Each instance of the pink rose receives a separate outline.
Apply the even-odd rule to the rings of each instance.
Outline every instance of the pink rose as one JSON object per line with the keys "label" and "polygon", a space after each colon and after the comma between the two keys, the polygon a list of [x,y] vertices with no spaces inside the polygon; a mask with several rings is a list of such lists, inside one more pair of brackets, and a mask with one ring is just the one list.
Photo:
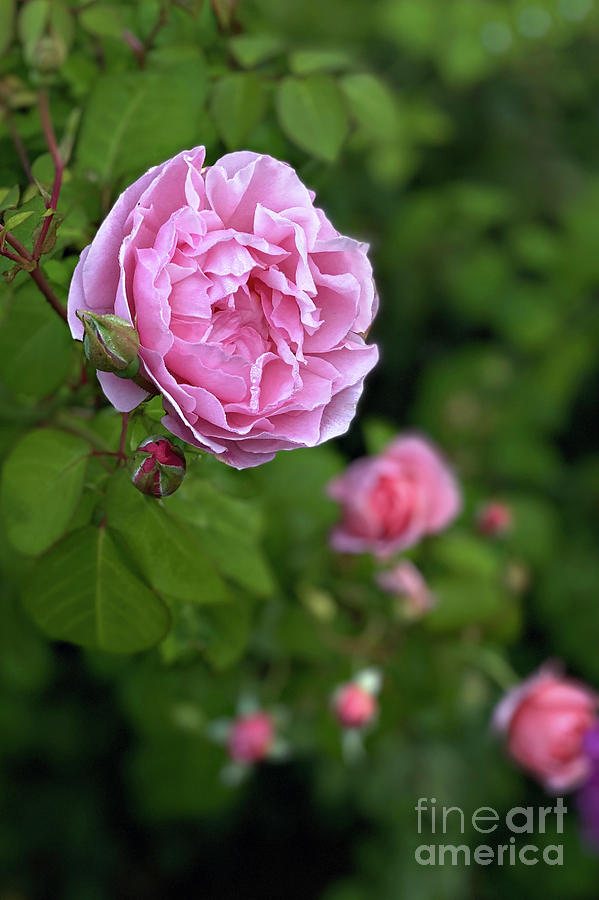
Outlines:
{"label": "pink rose", "polygon": [[379,586],[386,592],[403,598],[405,613],[412,618],[419,618],[432,609],[434,605],[434,599],[425,580],[415,565],[408,560],[402,560],[392,568],[378,573],[376,579]]}
{"label": "pink rose", "polygon": [[[140,373],[162,395],[167,413],[162,423],[173,433],[240,469],[270,461],[278,450],[318,444],[345,431],[353,417],[365,376],[377,362],[377,347],[364,342],[378,305],[366,245],[340,235],[313,201],[315,195],[304,186],[290,166],[269,157],[249,152],[230,153],[204,170],[204,147],[181,153],[142,176],[120,196],[92,242],[82,253],[71,284],[68,306],[69,322],[73,336],[81,340],[84,328],[75,313],[79,309],[115,314],[135,325],[140,337]],[[119,410],[128,412],[148,396],[138,384],[105,371],[97,374],[107,398]]]}
{"label": "pink rose", "polygon": [[236,762],[252,763],[263,760],[268,754],[274,741],[275,734],[274,725],[271,717],[266,712],[257,712],[239,717],[233,722],[228,740],[229,756]]}
{"label": "pink rose", "polygon": [[494,729],[506,737],[507,751],[514,760],[544,783],[547,789],[556,793],[572,790],[581,784],[589,774],[590,764],[583,745],[584,736],[596,721],[598,697],[586,686],[564,677],[552,667],[546,666],[507,694],[496,708],[493,720]]}
{"label": "pink rose", "polygon": [[377,711],[377,701],[373,694],[356,682],[350,682],[338,688],[333,699],[333,708],[340,724],[346,728],[361,728],[371,722]]}
{"label": "pink rose", "polygon": [[450,469],[434,448],[423,439],[415,435],[396,439],[379,455],[358,460],[348,466],[345,472],[328,485],[328,494],[342,505],[342,521],[332,530],[331,541],[334,550],[349,553],[370,552],[381,557],[386,556],[415,544],[424,536],[442,530],[454,519],[460,510],[461,502],[459,487]]}

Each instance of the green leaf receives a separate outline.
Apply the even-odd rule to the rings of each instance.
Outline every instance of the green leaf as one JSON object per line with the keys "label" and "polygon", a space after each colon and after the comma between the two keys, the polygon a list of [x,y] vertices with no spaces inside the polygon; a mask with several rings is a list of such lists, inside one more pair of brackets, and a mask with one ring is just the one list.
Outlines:
{"label": "green leaf", "polygon": [[343,78],[340,84],[351,114],[363,131],[370,137],[377,140],[392,141],[396,140],[399,134],[400,126],[399,114],[394,95],[388,86],[375,76],[365,73],[349,75]]}
{"label": "green leaf", "polygon": [[211,103],[211,113],[219,133],[229,149],[239,149],[262,117],[265,109],[265,94],[262,82],[254,73],[234,73],[219,80],[214,88]]}
{"label": "green leaf", "polygon": [[201,530],[203,547],[220,572],[252,593],[265,596],[271,594],[274,588],[273,580],[259,545],[261,525],[257,511],[248,503],[223,494],[207,481],[196,478],[188,478],[176,494],[166,500],[166,507],[178,516]]}
{"label": "green leaf", "polygon": [[35,45],[44,32],[49,15],[51,6],[50,0],[31,0],[21,8],[18,20],[18,33],[28,56],[30,51]]}
{"label": "green leaf", "polygon": [[195,61],[182,64],[173,69],[157,72],[111,73],[99,79],[87,105],[83,118],[77,153],[78,166],[84,170],[94,172],[104,184],[125,174],[138,174],[151,165],[160,163],[186,147],[192,147],[200,142],[202,135],[203,106],[205,97],[205,73],[202,63]]}
{"label": "green leaf", "polygon": [[131,653],[151,647],[163,637],[169,625],[168,611],[157,595],[144,584],[125,564],[112,537],[106,529],[88,526],[69,535],[38,562],[24,590],[23,601],[26,609],[41,629],[53,639],[64,640],[113,653]]}
{"label": "green leaf", "polygon": [[497,553],[496,547],[487,540],[464,532],[456,531],[437,537],[431,544],[430,551],[432,558],[441,570],[449,570],[456,573],[497,583],[500,577],[503,561],[501,555]]}
{"label": "green leaf", "polygon": [[268,60],[282,51],[283,43],[280,37],[273,35],[244,35],[232,38],[229,42],[230,51],[237,62],[244,68],[252,68]]}
{"label": "green leaf", "polygon": [[79,14],[78,19],[83,29],[94,35],[101,37],[108,37],[121,38],[123,26],[121,11],[117,5],[106,3],[97,3],[85,9]]}
{"label": "green leaf", "polygon": [[307,75],[317,72],[332,72],[339,71],[349,68],[352,64],[352,57],[345,51],[340,49],[320,48],[298,50],[290,54],[289,61],[290,68],[293,73],[300,76]]}
{"label": "green leaf", "polygon": [[14,229],[29,219],[35,213],[32,211],[21,211],[5,219],[4,224],[4,228],[9,231]]}
{"label": "green leaf", "polygon": [[333,162],[337,157],[347,132],[348,125],[347,118],[341,95],[334,79],[327,75],[315,74],[303,79],[291,77],[284,79],[279,86],[276,97],[277,111],[280,125],[291,140],[307,152],[328,162]]}
{"label": "green leaf", "polygon": [[17,206],[19,201],[20,191],[19,186],[17,185],[10,188],[0,188],[0,212],[1,212],[9,208],[13,208]]}
{"label": "green leaf", "polygon": [[12,41],[15,11],[16,5],[16,0],[0,0],[0,54],[2,54]]}
{"label": "green leaf", "polygon": [[34,555],[43,552],[63,534],[81,496],[90,447],[86,441],[73,435],[50,429],[39,429],[30,432],[14,446],[4,465],[1,488],[1,507],[8,538],[17,549],[24,553]]}
{"label": "green leaf", "polygon": [[493,619],[501,607],[503,596],[499,589],[487,581],[470,577],[459,578],[455,577],[434,581],[431,586],[438,604],[425,618],[424,623],[432,631],[458,630],[468,625],[486,623]]}
{"label": "green leaf", "polygon": [[32,284],[28,283],[11,295],[7,311],[1,322],[0,333],[0,380],[14,394],[40,399],[51,395],[67,376],[71,366],[74,345],[67,328]]}
{"label": "green leaf", "polygon": [[161,502],[143,495],[132,486],[126,472],[120,471],[115,474],[109,484],[106,500],[106,514],[108,527],[118,533],[119,545],[123,547],[148,582],[158,591],[179,600],[202,604],[220,603],[229,600],[228,591],[205,552],[202,533],[173,516]]}

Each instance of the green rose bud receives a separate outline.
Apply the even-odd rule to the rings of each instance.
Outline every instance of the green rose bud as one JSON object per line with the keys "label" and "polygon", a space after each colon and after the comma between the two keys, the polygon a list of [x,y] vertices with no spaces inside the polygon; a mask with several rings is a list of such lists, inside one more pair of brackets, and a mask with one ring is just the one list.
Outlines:
{"label": "green rose bud", "polygon": [[123,319],[113,314],[96,314],[86,310],[77,310],[77,316],[82,323],[85,331],[83,344],[86,357],[93,367],[99,370],[113,373],[122,378],[134,378],[139,370],[139,337],[137,331]]}

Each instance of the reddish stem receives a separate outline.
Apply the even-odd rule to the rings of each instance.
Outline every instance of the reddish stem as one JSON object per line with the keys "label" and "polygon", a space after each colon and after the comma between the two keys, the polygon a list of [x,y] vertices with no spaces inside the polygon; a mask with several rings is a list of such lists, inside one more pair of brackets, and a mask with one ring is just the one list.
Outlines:
{"label": "reddish stem", "polygon": [[39,261],[53,216],[56,211],[61,188],[64,166],[57,143],[52,122],[47,91],[44,87],[39,94],[39,111],[43,130],[47,145],[54,163],[55,175],[50,201],[46,204],[46,208],[53,211],[44,221],[33,251],[33,258]]}
{"label": "reddish stem", "polygon": [[40,291],[48,301],[53,308],[64,321],[67,322],[67,312],[58,299],[38,265],[34,270],[29,273]]}
{"label": "reddish stem", "polygon": [[126,458],[125,447],[126,437],[129,421],[129,413],[122,413],[122,424],[118,455],[119,455],[120,459],[125,460]]}
{"label": "reddish stem", "polygon": [[30,253],[18,239],[13,236],[10,232],[6,232],[4,236],[7,243],[13,247],[21,257],[28,261],[32,261],[32,257]]}
{"label": "reddish stem", "polygon": [[20,256],[9,251],[4,248],[0,250],[0,256],[4,257],[21,266],[28,261]]}

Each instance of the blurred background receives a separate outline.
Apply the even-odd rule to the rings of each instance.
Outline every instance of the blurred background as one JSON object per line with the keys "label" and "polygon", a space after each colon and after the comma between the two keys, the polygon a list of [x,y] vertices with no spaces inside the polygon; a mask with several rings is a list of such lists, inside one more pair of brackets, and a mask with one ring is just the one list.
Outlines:
{"label": "blurred background", "polygon": [[[428,797],[469,810],[545,804],[545,795],[507,762],[487,729],[506,660],[523,677],[549,656],[562,659],[570,672],[599,689],[599,535],[599,250],[599,6],[591,0],[250,0],[161,4],[46,2],[42,30],[22,20],[0,63],[0,184],[18,180],[19,161],[11,136],[11,121],[30,150],[41,182],[48,162],[34,107],[27,98],[44,68],[58,129],[72,128],[76,145],[64,191],[65,219],[46,272],[63,297],[74,263],[120,189],[146,168],[186,146],[206,143],[208,163],[231,148],[267,152],[293,164],[341,232],[368,240],[382,305],[372,336],[382,350],[351,432],[333,447],[282,454],[262,470],[213,476],[260,502],[265,518],[264,547],[282,591],[233,620],[223,649],[217,639],[208,658],[160,652],[120,659],[49,642],[27,623],[18,605],[11,551],[2,545],[3,615],[0,633],[0,900],[158,900],[167,896],[299,900],[497,900],[507,896],[591,900],[598,896],[599,861],[581,846],[574,811],[566,815],[565,866],[420,866],[415,862],[417,798]],[[326,548],[326,532],[337,514],[322,489],[347,459],[378,450],[393,433],[414,429],[430,434],[454,463],[468,500],[458,529],[415,557],[448,599],[427,620],[408,629],[380,656],[376,640],[346,653],[326,637],[337,598],[368,605],[367,626],[386,623],[367,561],[335,562]],[[300,721],[289,729],[295,752],[289,762],[262,766],[238,789],[222,785],[223,750],[205,739],[202,723],[234,712],[237,697],[250,686],[264,702],[286,705]],[[352,766],[344,763],[327,697],[358,662],[384,667],[381,722],[367,740],[368,756]],[[511,506],[515,527],[500,543],[475,536],[473,522],[479,503],[497,497]],[[0,361],[3,449],[23,427],[14,412],[15,372]],[[72,353],[35,305],[54,352]],[[8,322],[0,348],[31,320]],[[30,3],[0,4],[7,17]],[[114,152],[105,143],[119,128],[122,140]],[[482,841],[469,829],[455,843]],[[15,285],[29,299],[33,288]]]}

